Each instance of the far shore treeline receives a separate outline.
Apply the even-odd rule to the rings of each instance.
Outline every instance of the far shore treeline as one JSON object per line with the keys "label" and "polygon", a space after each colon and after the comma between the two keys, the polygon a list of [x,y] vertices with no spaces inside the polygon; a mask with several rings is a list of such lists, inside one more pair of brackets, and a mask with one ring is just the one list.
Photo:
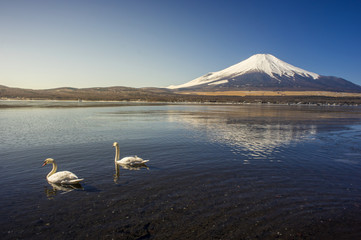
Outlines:
{"label": "far shore treeline", "polygon": [[223,92],[206,93],[198,92],[185,92],[177,91],[161,88],[141,88],[119,87],[85,88],[63,88],[40,90],[13,88],[0,85],[0,99],[35,100],[67,100],[104,101],[134,101],[157,102],[193,102],[204,103],[208,102],[223,103],[261,103],[284,104],[322,104],[355,105],[361,104],[361,94],[350,93],[314,92],[293,92],[269,91],[240,91],[239,94]]}

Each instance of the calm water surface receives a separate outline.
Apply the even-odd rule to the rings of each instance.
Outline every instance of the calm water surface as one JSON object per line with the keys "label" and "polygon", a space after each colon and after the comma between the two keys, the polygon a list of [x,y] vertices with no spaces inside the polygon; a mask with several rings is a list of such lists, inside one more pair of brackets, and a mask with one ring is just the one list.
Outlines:
{"label": "calm water surface", "polygon": [[[357,107],[323,107],[301,106],[244,105],[146,105],[138,104],[108,107],[96,107],[80,108],[61,103],[31,103],[31,107],[9,107],[9,101],[7,107],[0,108],[0,207],[0,219],[1,239],[274,239],[361,239],[361,109]],[[43,160],[51,156],[57,161],[59,170],[70,170],[85,179],[79,189],[67,189],[61,186],[50,186],[45,178],[51,166],[41,167]],[[114,167],[114,140],[119,143],[121,156],[136,155],[150,160],[146,168],[128,169]]]}

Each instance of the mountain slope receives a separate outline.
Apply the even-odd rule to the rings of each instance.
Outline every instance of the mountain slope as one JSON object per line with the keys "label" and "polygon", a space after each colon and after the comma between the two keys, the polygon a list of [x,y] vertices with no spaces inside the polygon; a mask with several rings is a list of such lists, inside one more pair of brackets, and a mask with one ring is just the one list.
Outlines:
{"label": "mountain slope", "polygon": [[361,87],[341,78],[324,76],[311,72],[302,69],[289,64],[269,54],[256,54],[241,62],[218,72],[212,72],[195,79],[187,83],[175,86],[169,86],[168,89],[206,91],[229,90],[285,90],[330,91],[361,92]]}

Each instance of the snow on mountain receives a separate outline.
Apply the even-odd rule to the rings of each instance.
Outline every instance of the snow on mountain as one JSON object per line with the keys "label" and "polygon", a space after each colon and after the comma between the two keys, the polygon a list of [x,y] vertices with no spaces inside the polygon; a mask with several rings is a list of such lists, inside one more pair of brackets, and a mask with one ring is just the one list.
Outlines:
{"label": "snow on mountain", "polygon": [[285,62],[269,54],[256,54],[247,59],[243,61],[218,72],[212,72],[195,79],[187,83],[179,85],[172,85],[166,88],[170,89],[187,88],[205,84],[212,85],[217,85],[227,83],[231,79],[245,74],[257,72],[266,74],[270,77],[280,82],[285,78],[293,78],[297,75],[302,77],[314,79],[318,79],[321,75],[301,69]]}

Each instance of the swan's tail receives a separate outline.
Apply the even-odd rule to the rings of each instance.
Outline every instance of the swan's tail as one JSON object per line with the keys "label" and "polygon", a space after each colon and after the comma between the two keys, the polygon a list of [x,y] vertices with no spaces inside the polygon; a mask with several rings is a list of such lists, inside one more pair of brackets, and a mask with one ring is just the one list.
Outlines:
{"label": "swan's tail", "polygon": [[149,160],[143,160],[142,162],[143,164],[147,162],[149,162]]}

